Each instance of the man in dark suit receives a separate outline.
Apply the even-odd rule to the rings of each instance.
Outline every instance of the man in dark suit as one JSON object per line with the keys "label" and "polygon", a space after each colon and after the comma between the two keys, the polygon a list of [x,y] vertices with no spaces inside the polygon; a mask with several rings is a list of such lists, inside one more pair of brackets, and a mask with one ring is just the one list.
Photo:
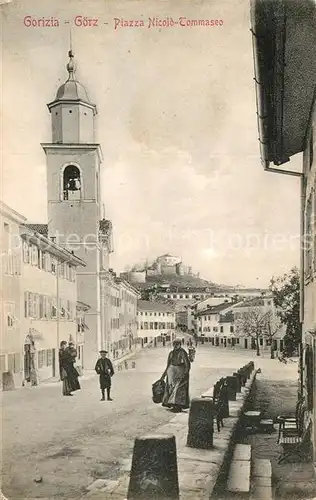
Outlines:
{"label": "man in dark suit", "polygon": [[109,353],[105,350],[101,350],[100,353],[101,357],[98,360],[95,366],[95,371],[99,376],[101,392],[102,396],[101,401],[105,401],[105,388],[107,391],[107,401],[114,401],[110,396],[111,384],[111,378],[114,374],[114,371],[112,363],[109,358],[105,356]]}

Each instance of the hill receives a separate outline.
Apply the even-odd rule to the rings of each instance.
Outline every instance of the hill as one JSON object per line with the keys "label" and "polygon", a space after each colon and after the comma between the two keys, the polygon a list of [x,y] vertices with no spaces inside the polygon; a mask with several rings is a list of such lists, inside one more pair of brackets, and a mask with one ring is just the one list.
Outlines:
{"label": "hill", "polygon": [[150,288],[155,285],[161,287],[165,287],[171,289],[184,289],[188,288],[193,289],[205,289],[207,288],[213,291],[224,290],[229,290],[234,288],[225,285],[221,285],[193,276],[188,275],[184,276],[171,275],[169,276],[147,276],[146,282],[134,283],[132,285],[141,290]]}

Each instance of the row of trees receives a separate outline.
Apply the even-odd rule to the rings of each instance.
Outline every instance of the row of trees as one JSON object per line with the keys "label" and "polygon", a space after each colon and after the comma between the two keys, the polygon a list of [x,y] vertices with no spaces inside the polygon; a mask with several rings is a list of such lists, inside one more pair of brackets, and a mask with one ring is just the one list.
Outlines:
{"label": "row of trees", "polygon": [[284,355],[291,356],[298,348],[301,336],[300,315],[300,276],[298,268],[294,268],[288,273],[279,277],[271,279],[269,288],[272,294],[275,311],[272,311],[270,308],[266,309],[260,305],[249,307],[236,321],[236,334],[245,335],[252,338],[255,344],[258,357],[260,354],[260,338],[266,338],[271,347],[271,357],[274,358],[274,349],[273,342],[274,338],[281,328],[285,327],[286,331],[284,339]]}
{"label": "row of trees", "polygon": [[273,313],[270,309],[265,311],[263,308],[259,306],[250,306],[248,311],[243,312],[242,316],[238,317],[235,322],[235,326],[237,335],[247,336],[253,339],[258,357],[260,354],[260,339],[265,338],[271,346],[271,358],[274,358],[274,350],[273,341],[275,336],[281,329],[283,325],[278,315]]}

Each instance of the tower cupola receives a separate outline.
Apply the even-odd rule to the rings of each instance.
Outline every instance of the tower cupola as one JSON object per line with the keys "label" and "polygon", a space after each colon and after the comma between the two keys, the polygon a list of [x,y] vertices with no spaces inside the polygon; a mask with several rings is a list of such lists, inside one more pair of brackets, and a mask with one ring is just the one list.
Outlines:
{"label": "tower cupola", "polygon": [[94,143],[94,118],[97,112],[95,105],[91,103],[85,88],[75,77],[76,67],[72,50],[68,51],[69,61],[66,67],[68,72],[68,78],[64,84],[60,86],[56,94],[55,100],[48,104],[49,109],[52,117],[52,139],[53,143],[75,144],[82,143]]}

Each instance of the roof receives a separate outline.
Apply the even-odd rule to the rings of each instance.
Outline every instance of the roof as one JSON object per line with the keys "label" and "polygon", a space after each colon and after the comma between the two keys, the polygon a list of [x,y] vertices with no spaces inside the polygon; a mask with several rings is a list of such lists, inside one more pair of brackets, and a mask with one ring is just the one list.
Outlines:
{"label": "roof", "polygon": [[139,290],[125,279],[121,277],[115,277],[114,279],[115,283],[120,284],[121,284],[131,291],[138,297],[140,297],[140,293]]}
{"label": "roof", "polygon": [[20,224],[20,234],[21,238],[28,242],[35,245],[43,251],[48,252],[60,258],[64,262],[69,262],[76,266],[80,266],[85,267],[86,265],[85,261],[78,257],[72,252],[60,246],[51,239],[36,231],[31,227],[27,224]]}
{"label": "roof", "polygon": [[209,315],[213,314],[217,314],[226,309],[227,309],[231,308],[234,304],[225,302],[227,303],[224,303],[209,307],[204,310],[199,311],[195,314],[198,316]]}
{"label": "roof", "polygon": [[26,226],[32,230],[42,235],[47,237],[48,235],[48,224],[31,224],[27,223]]}
{"label": "roof", "polygon": [[12,220],[16,223],[18,224],[25,223],[27,219],[21,214],[16,211],[12,208],[0,200],[0,213],[4,216]]}
{"label": "roof", "polygon": [[138,300],[137,304],[138,308],[138,311],[151,311],[166,312],[170,312],[174,313],[174,309],[172,305],[164,303],[158,301],[154,301]]}
{"label": "roof", "polygon": [[74,61],[74,55],[71,49],[68,53],[69,61],[66,67],[69,74],[67,81],[59,87],[54,101],[48,104],[49,109],[54,106],[60,101],[73,102],[79,102],[84,103],[93,108],[96,106],[91,103],[86,90],[82,84],[76,80],[75,75],[75,71],[76,69]]}
{"label": "roof", "polygon": [[77,101],[77,100],[85,102],[90,103],[87,93],[84,87],[76,80],[67,80],[64,84],[60,86],[57,92],[55,100],[72,100]]}
{"label": "roof", "polygon": [[[258,125],[262,160],[264,167],[268,169],[270,162],[280,165],[288,161],[292,155],[302,152],[305,147],[306,131],[309,123],[311,107],[314,97],[316,66],[316,25],[315,2],[311,0],[290,1],[276,0],[251,0],[251,21],[254,51]],[[295,174],[300,175],[300,171]]]}
{"label": "roof", "polygon": [[[255,298],[245,301],[239,305],[237,306],[240,307],[258,307],[263,306],[265,305],[264,298],[264,297],[256,297]],[[271,298],[269,297],[265,297],[266,298]]]}

